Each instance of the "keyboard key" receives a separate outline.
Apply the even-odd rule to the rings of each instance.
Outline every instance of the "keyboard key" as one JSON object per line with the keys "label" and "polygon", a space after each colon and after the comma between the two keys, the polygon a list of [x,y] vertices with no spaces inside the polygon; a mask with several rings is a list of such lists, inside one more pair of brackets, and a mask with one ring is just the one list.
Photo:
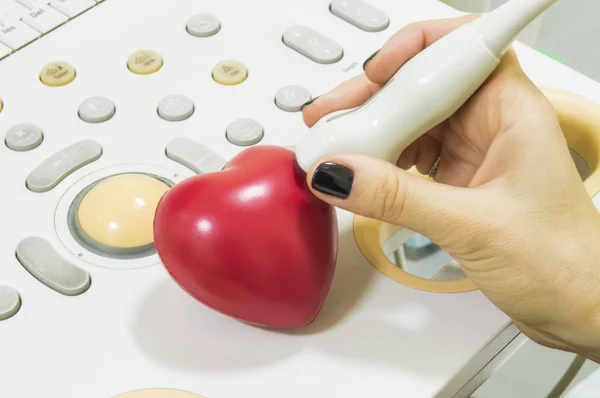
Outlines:
{"label": "keyboard key", "polygon": [[28,237],[20,242],[16,250],[16,254],[17,258],[24,268],[39,281],[48,287],[62,294],[69,296],[76,296],[85,292],[89,289],[91,282],[90,275],[84,270],[75,266],[64,258],[52,247],[48,241],[38,237]]}
{"label": "keyboard key", "polygon": [[24,22],[41,33],[47,33],[69,20],[68,17],[52,8],[48,6],[43,6],[39,8],[31,10],[22,20]]}
{"label": "keyboard key", "polygon": [[330,10],[333,14],[359,28],[366,31],[374,32],[386,29],[389,25],[389,20],[388,16],[378,9],[368,4],[361,0],[333,0],[330,6]]}
{"label": "keyboard key", "polygon": [[195,108],[192,100],[185,96],[181,95],[171,95],[161,100],[158,105],[158,113],[161,118],[165,120],[174,122],[178,121],[182,121],[192,116]]}
{"label": "keyboard key", "polygon": [[48,64],[43,67],[40,73],[40,79],[42,83],[48,86],[55,87],[63,86],[68,84],[72,82],[76,77],[76,73],[75,68],[71,65],[67,63],[63,62],[53,62]]}
{"label": "keyboard key", "polygon": [[27,188],[34,192],[46,192],[51,190],[70,174],[84,166],[95,161],[101,157],[102,153],[102,148],[98,143],[88,140],[84,140],[67,147],[53,155],[44,161],[28,175],[26,182]]}
{"label": "keyboard key", "polygon": [[103,97],[91,97],[82,102],[79,108],[78,114],[81,119],[89,123],[100,123],[105,122],[112,118],[115,114],[116,110],[114,103],[107,98]]}
{"label": "keyboard key", "polygon": [[1,43],[0,44],[0,60],[4,58],[13,52],[13,50],[7,46]]}
{"label": "keyboard key", "polygon": [[128,62],[128,67],[131,72],[138,74],[151,74],[156,72],[161,69],[163,64],[163,60],[161,56],[155,52],[150,50],[139,50],[134,53],[129,57]]}
{"label": "keyboard key", "polygon": [[309,91],[303,87],[295,85],[291,85],[289,86],[283,87],[276,93],[275,100],[276,105],[281,109],[290,112],[295,112],[300,111],[303,104],[309,101],[312,97]]}
{"label": "keyboard key", "polygon": [[254,145],[262,140],[264,134],[262,125],[253,119],[244,118],[236,120],[227,127],[226,134],[227,139],[232,143],[239,146],[249,146]]}
{"label": "keyboard key", "polygon": [[0,321],[9,319],[15,315],[19,311],[21,306],[21,302],[20,297],[17,291],[12,288],[8,286],[0,285]]}
{"label": "keyboard key", "polygon": [[43,131],[38,127],[31,124],[21,124],[13,127],[6,133],[5,142],[6,146],[12,150],[17,151],[28,151],[38,147],[43,142]]}
{"label": "keyboard key", "polygon": [[218,19],[212,15],[203,13],[192,16],[188,21],[186,27],[187,32],[191,35],[197,37],[207,37],[212,36],[219,32],[221,25]]}
{"label": "keyboard key", "polygon": [[15,20],[19,20],[29,13],[29,9],[16,1],[12,0],[0,0],[0,20],[4,19]]}
{"label": "keyboard key", "polygon": [[339,44],[310,28],[300,25],[289,27],[283,34],[283,40],[284,44],[301,54],[318,63],[325,64],[331,64],[339,61],[343,56],[343,49]]}
{"label": "keyboard key", "polygon": [[219,171],[224,167],[227,161],[218,154],[207,147],[192,140],[187,138],[176,138],[169,142],[166,148],[166,156],[170,159],[190,169],[198,174]]}
{"label": "keyboard key", "polygon": [[71,18],[72,18],[78,15],[92,7],[97,4],[91,0],[54,0],[50,2],[50,6]]}
{"label": "keyboard key", "polygon": [[0,41],[14,50],[18,50],[28,44],[40,37],[41,33],[21,21],[8,19],[2,19],[0,22]]}
{"label": "keyboard key", "polygon": [[[44,6],[50,3],[51,0],[15,0],[18,2],[29,10],[34,10]],[[8,0],[11,1],[13,0]]]}
{"label": "keyboard key", "polygon": [[215,81],[221,84],[226,85],[234,85],[239,84],[246,80],[248,75],[248,71],[246,67],[238,61],[232,60],[226,60],[216,65],[213,69],[212,76]]}

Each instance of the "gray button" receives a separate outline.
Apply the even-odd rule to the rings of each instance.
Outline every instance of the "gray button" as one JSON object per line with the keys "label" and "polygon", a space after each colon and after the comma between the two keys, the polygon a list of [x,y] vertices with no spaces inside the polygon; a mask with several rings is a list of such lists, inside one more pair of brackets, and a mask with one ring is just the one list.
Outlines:
{"label": "gray button", "polygon": [[88,140],[83,140],[63,149],[45,160],[28,175],[26,182],[28,189],[34,192],[46,192],[51,190],[70,174],[82,167],[100,158],[102,154],[102,148],[98,143]]}
{"label": "gray button", "polygon": [[192,16],[188,21],[186,27],[188,33],[193,36],[198,37],[208,37],[214,35],[219,32],[221,26],[219,20],[211,14],[203,13]]}
{"label": "gray button", "polygon": [[241,146],[251,146],[261,141],[264,134],[262,125],[255,120],[246,118],[236,120],[227,127],[226,134],[227,139],[233,144]]}
{"label": "gray button", "polygon": [[38,127],[31,124],[20,124],[11,128],[7,133],[5,139],[5,143],[7,147],[15,151],[29,151],[39,146],[43,140],[43,131]]}
{"label": "gray button", "polygon": [[105,97],[91,97],[82,102],[79,108],[79,115],[82,120],[91,123],[99,123],[106,122],[114,116],[116,109],[114,103]]}
{"label": "gray button", "polygon": [[309,91],[303,87],[294,85],[282,87],[276,94],[275,99],[276,104],[280,109],[291,112],[295,112],[300,111],[303,104],[309,101],[312,97]]}
{"label": "gray button", "polygon": [[172,95],[164,98],[159,102],[158,109],[158,113],[160,117],[168,121],[182,121],[192,116],[194,112],[194,104],[188,97],[181,95]]}
{"label": "gray button", "polygon": [[380,10],[368,4],[361,0],[333,0],[330,5],[330,9],[333,14],[363,30],[373,32],[384,30],[389,26],[389,17]]}
{"label": "gray button", "polygon": [[39,281],[48,287],[62,294],[69,296],[74,296],[79,295],[87,291],[91,283],[90,277],[88,273],[69,262],[64,258],[44,239],[37,237],[28,237],[20,242],[17,247],[16,254],[17,258],[24,268]]}
{"label": "gray button", "polygon": [[20,297],[17,291],[10,287],[0,285],[0,321],[9,319],[15,315],[19,311],[21,306],[21,302]]}
{"label": "gray button", "polygon": [[172,160],[181,164],[198,174],[222,170],[227,161],[218,154],[207,147],[192,140],[187,138],[175,138],[166,146],[166,156]]}
{"label": "gray button", "polygon": [[341,46],[332,40],[308,27],[300,25],[289,27],[283,34],[283,42],[289,47],[312,60],[319,63],[326,64],[334,63],[340,60],[343,56],[343,50]]}

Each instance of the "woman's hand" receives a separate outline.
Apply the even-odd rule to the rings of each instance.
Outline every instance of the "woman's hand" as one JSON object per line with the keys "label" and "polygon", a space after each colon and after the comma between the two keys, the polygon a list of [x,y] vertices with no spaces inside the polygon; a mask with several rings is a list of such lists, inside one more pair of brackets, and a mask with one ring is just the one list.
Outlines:
{"label": "woman's hand", "polygon": [[[324,201],[357,214],[402,226],[426,236],[452,255],[485,295],[503,311],[534,341],[551,347],[576,352],[600,361],[600,216],[588,196],[575,167],[553,108],[549,102],[522,71],[515,54],[510,50],[487,82],[455,115],[420,138],[402,154],[395,165],[364,156],[341,154],[331,155],[315,164],[307,176],[314,193]],[[365,73],[342,84],[305,107],[303,113],[305,123],[310,127],[329,112],[358,106],[380,89],[406,61],[447,33],[477,16],[469,16],[454,19],[430,21],[409,25],[390,38],[383,48],[365,64]],[[440,156],[433,182],[406,171],[414,165],[420,173],[427,174]]]}

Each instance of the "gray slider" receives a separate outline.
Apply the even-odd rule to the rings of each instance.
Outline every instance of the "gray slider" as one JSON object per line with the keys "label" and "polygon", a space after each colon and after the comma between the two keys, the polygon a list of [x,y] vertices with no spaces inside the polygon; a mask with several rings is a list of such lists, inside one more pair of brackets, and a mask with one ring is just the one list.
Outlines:
{"label": "gray slider", "polygon": [[165,120],[175,122],[182,121],[191,117],[194,112],[194,105],[191,99],[182,95],[171,95],[164,98],[159,102],[158,111],[159,116]]}
{"label": "gray slider", "polygon": [[21,305],[21,301],[18,292],[11,287],[5,286],[0,285],[0,321],[9,319],[15,315],[20,309]]}
{"label": "gray slider", "polygon": [[113,102],[104,97],[91,97],[82,102],[79,108],[79,115],[82,120],[91,123],[99,123],[106,122],[114,116],[116,108]]}
{"label": "gray slider", "polygon": [[363,30],[373,32],[384,30],[389,26],[389,19],[387,15],[380,10],[368,4],[361,0],[332,0],[330,7],[331,12],[338,17]]}
{"label": "gray slider", "polygon": [[187,167],[198,174],[222,170],[227,161],[218,154],[207,147],[190,139],[181,137],[183,138],[176,138],[169,142],[166,148],[166,156],[170,159]]}
{"label": "gray slider", "polygon": [[5,139],[5,143],[10,150],[19,151],[28,151],[36,148],[43,142],[43,133],[40,128],[32,124],[20,124],[11,128],[7,133]]}
{"label": "gray slider", "polygon": [[69,296],[74,296],[79,295],[87,291],[91,283],[90,277],[88,273],[69,262],[53,249],[49,242],[39,237],[28,237],[20,242],[17,248],[16,253],[17,258],[24,268],[39,281],[48,287],[62,294]]}
{"label": "gray slider", "polygon": [[207,37],[212,36],[219,32],[221,26],[219,20],[211,14],[203,13],[192,16],[188,21],[186,27],[187,32],[191,35],[197,37]]}
{"label": "gray slider", "polygon": [[284,44],[301,54],[318,63],[327,64],[331,64],[340,60],[343,56],[343,50],[341,46],[332,40],[310,28],[302,25],[296,25],[287,29],[283,35],[283,40]]}
{"label": "gray slider", "polygon": [[249,146],[254,145],[261,141],[264,135],[263,128],[261,124],[252,119],[246,118],[236,120],[229,125],[226,130],[226,138],[232,143],[239,146]]}
{"label": "gray slider", "polygon": [[83,140],[63,149],[45,160],[29,174],[26,180],[26,184],[28,189],[34,192],[46,192],[51,190],[70,174],[82,167],[100,158],[102,154],[102,147],[96,142],[89,140]]}
{"label": "gray slider", "polygon": [[276,105],[281,109],[285,111],[292,112],[296,112],[301,110],[302,105],[309,101],[312,97],[309,91],[303,87],[295,85],[291,85],[283,87],[276,92],[275,101]]}

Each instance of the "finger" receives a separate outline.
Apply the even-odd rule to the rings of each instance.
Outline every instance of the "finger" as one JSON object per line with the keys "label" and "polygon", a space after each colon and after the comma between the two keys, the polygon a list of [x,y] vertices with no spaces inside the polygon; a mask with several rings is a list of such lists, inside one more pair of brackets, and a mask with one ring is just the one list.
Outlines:
{"label": "finger", "polygon": [[333,112],[341,110],[354,108],[362,104],[374,94],[381,86],[368,80],[363,73],[353,78],[343,82],[332,90],[314,100],[313,102],[303,107],[303,118],[306,125],[311,127],[324,116]]}
{"label": "finger", "polygon": [[442,37],[457,28],[478,18],[478,15],[469,15],[456,18],[424,21],[410,24],[402,28],[387,41],[383,47],[366,61],[363,67],[369,80],[378,84],[384,84],[410,59]]}
{"label": "finger", "polygon": [[433,182],[410,173],[382,160],[361,155],[337,154],[328,157],[310,169],[307,177],[312,191],[319,198],[332,205],[363,216],[402,226],[426,236],[435,241],[443,242],[448,234],[459,226],[470,222],[475,205],[486,202],[476,198],[472,191]]}

